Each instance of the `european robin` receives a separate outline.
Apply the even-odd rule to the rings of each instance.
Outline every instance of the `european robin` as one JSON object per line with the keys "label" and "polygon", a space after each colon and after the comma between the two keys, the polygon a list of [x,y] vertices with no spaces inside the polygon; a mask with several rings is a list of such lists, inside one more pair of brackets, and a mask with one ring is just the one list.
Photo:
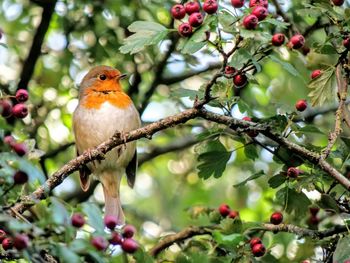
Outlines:
{"label": "european robin", "polygon": [[[73,115],[73,126],[75,137],[77,153],[78,155],[85,151],[90,149],[109,139],[116,131],[123,133],[139,128],[141,125],[140,117],[138,112],[129,96],[123,92],[119,80],[126,76],[116,69],[108,66],[96,66],[89,71],[84,77],[79,88],[79,103]],[[80,179],[80,184],[84,192],[88,190],[90,183],[90,174],[94,174],[96,178],[102,183],[105,201],[105,216],[112,215],[118,217],[118,224],[124,224],[125,220],[120,201],[119,194],[120,182],[123,174],[126,172],[128,185],[132,188],[135,182],[137,163],[136,142],[130,142],[117,147],[106,154],[104,160],[93,162],[83,166],[79,169]]]}

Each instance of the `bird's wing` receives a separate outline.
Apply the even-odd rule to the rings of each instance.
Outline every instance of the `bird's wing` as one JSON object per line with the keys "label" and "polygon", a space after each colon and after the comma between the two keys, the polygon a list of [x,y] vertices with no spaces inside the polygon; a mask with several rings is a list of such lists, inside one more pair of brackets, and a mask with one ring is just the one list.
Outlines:
{"label": "bird's wing", "polygon": [[[86,192],[89,188],[90,184],[90,180],[89,176],[91,173],[90,169],[85,165],[81,165],[79,169],[80,180],[80,184],[83,191]],[[77,156],[79,156],[79,152],[77,150]]]}
{"label": "bird's wing", "polygon": [[137,166],[138,164],[137,157],[137,153],[136,148],[132,159],[129,163],[126,168],[126,172],[128,185],[129,185],[132,189],[135,183],[136,175]]}

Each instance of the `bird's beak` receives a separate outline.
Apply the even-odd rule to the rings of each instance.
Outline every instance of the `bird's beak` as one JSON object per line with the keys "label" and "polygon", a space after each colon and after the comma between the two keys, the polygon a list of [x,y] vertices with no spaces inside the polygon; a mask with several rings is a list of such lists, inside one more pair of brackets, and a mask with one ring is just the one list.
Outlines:
{"label": "bird's beak", "polygon": [[118,80],[125,79],[123,78],[127,77],[127,74],[123,73],[125,74],[122,74],[118,76]]}

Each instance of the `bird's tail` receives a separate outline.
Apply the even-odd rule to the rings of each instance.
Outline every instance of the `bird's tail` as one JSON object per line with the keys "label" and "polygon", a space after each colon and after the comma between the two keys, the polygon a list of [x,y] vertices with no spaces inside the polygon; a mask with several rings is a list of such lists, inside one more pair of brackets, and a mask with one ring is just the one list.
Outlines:
{"label": "bird's tail", "polygon": [[118,219],[118,225],[122,225],[125,224],[125,219],[120,200],[119,193],[119,189],[120,185],[121,175],[108,172],[110,173],[104,173],[100,175],[100,179],[102,183],[105,201],[105,216],[110,215],[116,216]]}

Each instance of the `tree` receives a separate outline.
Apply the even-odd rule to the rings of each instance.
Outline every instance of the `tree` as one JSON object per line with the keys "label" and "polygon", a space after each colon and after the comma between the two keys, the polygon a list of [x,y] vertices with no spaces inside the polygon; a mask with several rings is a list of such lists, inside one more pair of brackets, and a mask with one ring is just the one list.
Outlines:
{"label": "tree", "polygon": [[[2,141],[0,157],[0,239],[2,243],[0,257],[4,261],[21,260],[35,262],[314,262],[346,262],[350,261],[348,226],[350,181],[349,176],[350,121],[347,96],[349,77],[349,3],[337,0],[305,1],[237,1],[209,0],[190,3],[167,1],[21,1],[6,0],[0,8],[2,33],[0,46],[1,66],[0,134]],[[123,134],[116,131],[114,137],[75,158],[74,140],[71,130],[71,115],[77,103],[77,85],[88,67],[102,64],[112,65],[131,76],[122,85],[137,106],[143,121],[142,128]],[[81,165],[98,159],[117,146],[138,139],[139,167],[135,190],[128,189],[124,181],[121,191],[128,227],[116,228],[112,217],[103,221],[102,201],[97,180],[86,194],[79,189],[75,172]]]}

